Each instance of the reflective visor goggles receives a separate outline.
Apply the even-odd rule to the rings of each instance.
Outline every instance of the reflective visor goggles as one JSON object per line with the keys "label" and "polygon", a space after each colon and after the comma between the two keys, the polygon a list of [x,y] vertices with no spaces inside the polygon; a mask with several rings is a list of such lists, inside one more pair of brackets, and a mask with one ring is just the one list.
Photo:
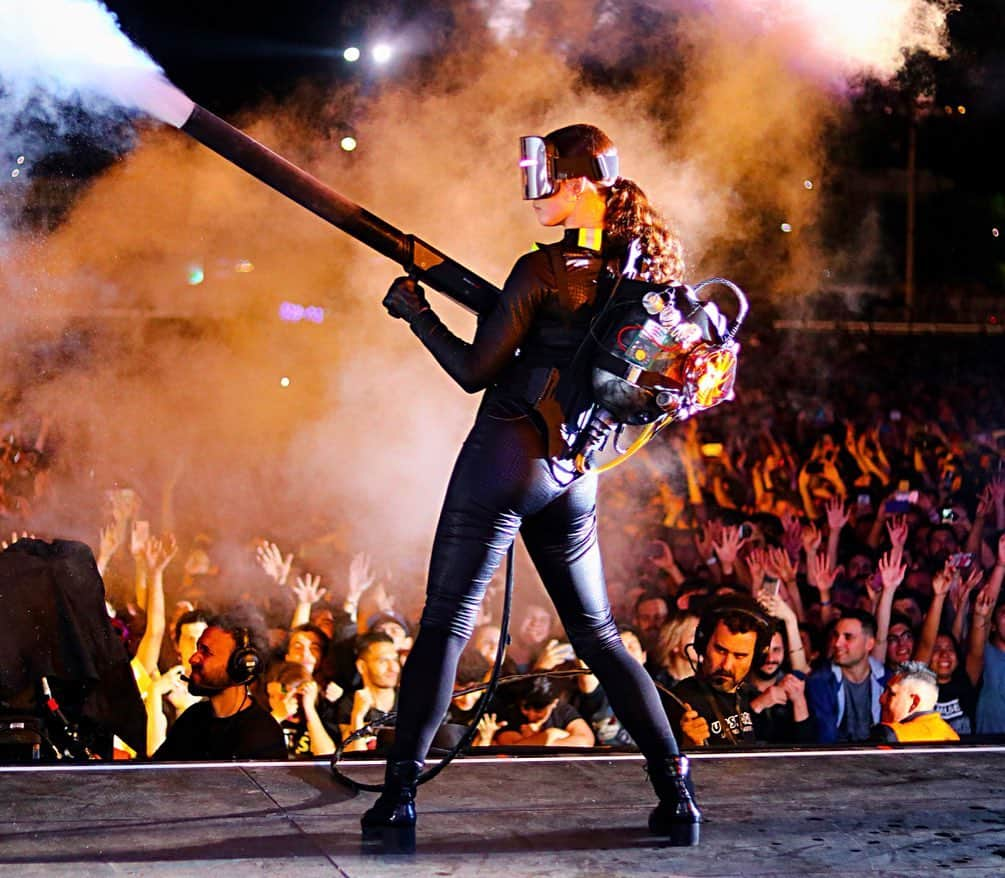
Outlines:
{"label": "reflective visor goggles", "polygon": [[564,158],[557,155],[555,148],[539,136],[525,136],[520,139],[521,152],[519,165],[521,172],[524,200],[535,200],[549,197],[555,193],[561,180],[579,177],[585,177],[601,185],[610,186],[616,181],[620,169],[616,148],[599,156],[577,156]]}

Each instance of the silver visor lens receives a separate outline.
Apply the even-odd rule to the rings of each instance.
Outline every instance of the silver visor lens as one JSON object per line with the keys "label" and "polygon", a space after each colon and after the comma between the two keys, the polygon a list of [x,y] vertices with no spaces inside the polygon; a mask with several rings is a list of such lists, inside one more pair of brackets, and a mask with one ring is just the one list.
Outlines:
{"label": "silver visor lens", "polygon": [[556,192],[555,183],[551,174],[547,146],[543,138],[536,136],[527,136],[520,139],[521,152],[519,161],[523,188],[523,199],[528,200],[534,200],[549,197]]}

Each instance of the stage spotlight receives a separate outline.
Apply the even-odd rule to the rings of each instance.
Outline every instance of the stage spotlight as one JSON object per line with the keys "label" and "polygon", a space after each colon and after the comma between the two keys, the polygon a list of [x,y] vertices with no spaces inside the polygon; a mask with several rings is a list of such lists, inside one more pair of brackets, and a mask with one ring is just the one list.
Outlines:
{"label": "stage spotlight", "polygon": [[354,151],[357,146],[357,142],[354,137],[347,135],[340,140],[340,146],[344,151],[349,152]]}
{"label": "stage spotlight", "polygon": [[290,378],[286,376],[281,376],[279,384],[280,382],[281,387],[286,388],[290,386],[291,382]]}
{"label": "stage spotlight", "polygon": [[372,56],[374,61],[379,64],[386,64],[391,58],[393,53],[391,46],[385,43],[377,43],[372,50]]}
{"label": "stage spotlight", "polygon": [[354,47],[349,47],[344,50],[343,55],[344,60],[351,63],[358,61],[361,55],[359,48],[352,46]]}
{"label": "stage spotlight", "polygon": [[792,232],[792,228],[791,224],[787,222],[783,222],[780,227],[781,231],[784,233],[788,233]]}

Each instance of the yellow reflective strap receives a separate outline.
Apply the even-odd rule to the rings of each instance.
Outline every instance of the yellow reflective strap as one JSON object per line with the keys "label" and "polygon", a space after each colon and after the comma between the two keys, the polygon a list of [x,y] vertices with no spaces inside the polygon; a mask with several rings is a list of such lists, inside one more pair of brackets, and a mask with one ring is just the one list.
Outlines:
{"label": "yellow reflective strap", "polygon": [[599,228],[580,228],[578,231],[578,246],[588,249],[599,251],[602,245],[603,230]]}

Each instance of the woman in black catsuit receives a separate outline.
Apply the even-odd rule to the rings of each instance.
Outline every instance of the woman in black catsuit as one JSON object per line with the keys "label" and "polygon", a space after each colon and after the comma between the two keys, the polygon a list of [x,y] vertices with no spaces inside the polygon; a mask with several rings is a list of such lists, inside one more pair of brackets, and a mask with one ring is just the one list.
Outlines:
{"label": "woman in black catsuit", "polygon": [[519,531],[577,654],[600,680],[617,716],[646,757],[648,773],[661,802],[650,816],[650,829],[677,844],[697,844],[700,814],[689,791],[686,759],[680,755],[654,685],[643,668],[624,649],[609,606],[596,531],[596,475],[575,473],[566,446],[589,406],[589,376],[578,374],[574,359],[602,297],[625,260],[629,243],[637,239],[642,254],[635,266],[644,279],[661,282],[679,279],[683,272],[680,247],[634,183],[617,176],[617,151],[604,133],[591,125],[572,125],[545,137],[552,179],[532,205],[542,226],[565,228],[563,239],[518,259],[493,310],[482,318],[470,345],[453,335],[436,317],[418,285],[405,277],[394,282],[383,303],[393,317],[403,318],[444,369],[469,393],[488,389],[452,473],[435,536],[421,628],[402,675],[395,739],[389,758],[384,793],[362,819],[364,837],[387,837],[388,832],[415,832],[415,778],[450,701],[458,658],[474,628],[479,603],[494,572]]}

